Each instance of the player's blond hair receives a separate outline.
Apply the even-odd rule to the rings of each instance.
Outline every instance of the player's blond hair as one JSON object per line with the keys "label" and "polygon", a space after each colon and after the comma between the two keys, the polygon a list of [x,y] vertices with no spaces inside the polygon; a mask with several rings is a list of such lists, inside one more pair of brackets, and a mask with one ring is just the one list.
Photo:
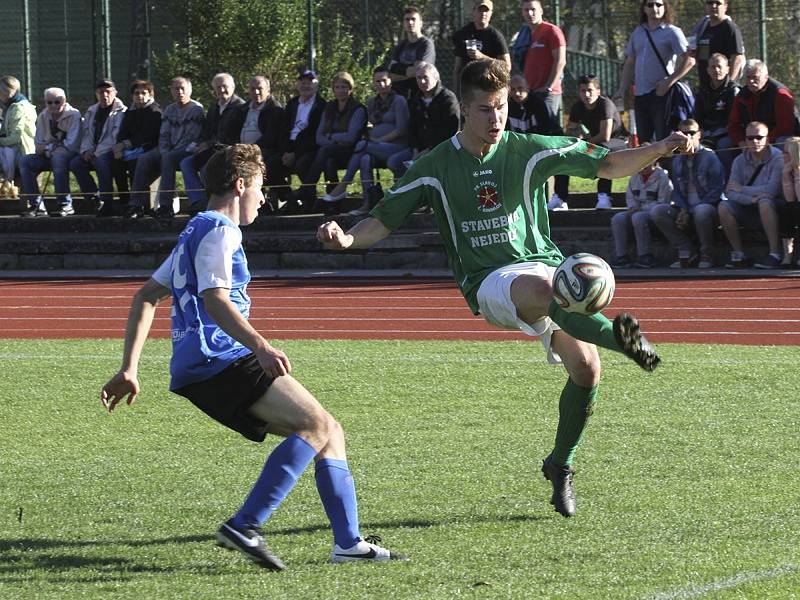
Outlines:
{"label": "player's blond hair", "polygon": [[265,167],[260,148],[253,144],[236,144],[217,151],[208,161],[205,170],[205,189],[209,196],[223,196],[232,190],[237,180],[241,178],[247,187],[259,174],[263,177],[265,173]]}

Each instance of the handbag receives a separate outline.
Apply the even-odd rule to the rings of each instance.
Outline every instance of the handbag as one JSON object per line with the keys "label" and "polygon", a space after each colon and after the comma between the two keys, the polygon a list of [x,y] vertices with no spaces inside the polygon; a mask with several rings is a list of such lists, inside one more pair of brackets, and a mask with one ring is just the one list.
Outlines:
{"label": "handbag", "polygon": [[[694,96],[689,85],[680,80],[673,84],[666,95],[665,114],[665,124],[668,130],[676,130],[680,122],[693,116],[695,103]],[[671,75],[668,70],[664,61],[654,43],[647,27],[643,26],[651,46],[667,76]]]}

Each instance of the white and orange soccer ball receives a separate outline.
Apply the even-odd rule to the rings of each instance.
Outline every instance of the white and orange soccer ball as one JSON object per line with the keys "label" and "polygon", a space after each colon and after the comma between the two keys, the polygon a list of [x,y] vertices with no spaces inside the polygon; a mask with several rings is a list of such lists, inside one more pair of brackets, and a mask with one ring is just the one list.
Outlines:
{"label": "white and orange soccer ball", "polygon": [[611,267],[601,258],[595,255],[587,253],[578,253],[566,258],[558,267],[553,277],[553,295],[557,303],[566,311],[588,315],[594,314],[606,308],[612,301],[615,290],[615,278]]}

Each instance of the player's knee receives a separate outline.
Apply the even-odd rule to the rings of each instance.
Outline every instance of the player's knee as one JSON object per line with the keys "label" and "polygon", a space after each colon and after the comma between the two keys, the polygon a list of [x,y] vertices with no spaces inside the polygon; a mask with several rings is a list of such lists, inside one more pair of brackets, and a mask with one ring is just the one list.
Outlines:
{"label": "player's knee", "polygon": [[593,387],[599,384],[601,373],[601,365],[598,358],[588,355],[584,355],[571,365],[569,372],[571,378],[576,385],[587,388]]}

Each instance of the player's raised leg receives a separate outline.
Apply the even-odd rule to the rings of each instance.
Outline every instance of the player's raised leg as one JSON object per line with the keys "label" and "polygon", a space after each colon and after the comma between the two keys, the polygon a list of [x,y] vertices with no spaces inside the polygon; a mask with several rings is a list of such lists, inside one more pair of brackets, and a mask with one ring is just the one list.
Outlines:
{"label": "player's raised leg", "polygon": [[572,516],[576,510],[576,501],[573,486],[574,471],[572,465],[574,455],[581,441],[589,418],[594,410],[601,370],[600,361],[596,346],[574,339],[563,331],[555,331],[552,335],[551,343],[555,352],[560,356],[569,375],[569,379],[562,391],[559,403],[559,419],[553,451],[543,462],[542,471],[545,477],[551,482],[553,489],[551,501],[556,511],[566,517]]}
{"label": "player's raised leg", "polygon": [[661,360],[652,346],[640,332],[638,321],[629,313],[622,313],[616,317],[613,323],[600,313],[589,315],[566,312],[553,299],[551,281],[522,275],[515,280],[511,289],[512,299],[520,317],[530,324],[543,316],[548,316],[565,332],[577,339],[625,354],[645,370],[652,371],[660,364]]}

